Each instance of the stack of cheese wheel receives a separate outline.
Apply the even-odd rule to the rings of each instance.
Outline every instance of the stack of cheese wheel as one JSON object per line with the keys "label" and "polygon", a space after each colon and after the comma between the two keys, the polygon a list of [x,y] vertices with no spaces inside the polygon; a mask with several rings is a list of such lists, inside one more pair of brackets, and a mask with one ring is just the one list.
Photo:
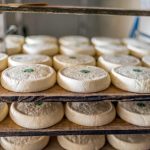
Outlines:
{"label": "stack of cheese wheel", "polygon": [[49,56],[43,55],[29,55],[21,54],[19,55],[14,55],[9,57],[8,60],[8,65],[11,66],[27,65],[28,63],[28,65],[31,64],[44,64],[50,66],[52,66],[52,60]]}
{"label": "stack of cheese wheel", "polygon": [[127,45],[127,46],[130,51],[131,55],[136,56],[134,57],[142,58],[144,56],[150,55],[150,44],[145,43],[141,41],[136,41],[138,42],[134,42]]}
{"label": "stack of cheese wheel", "polygon": [[52,126],[57,123],[62,119],[64,115],[64,111],[63,104],[59,102],[37,102],[33,103],[12,103],[11,107],[10,108],[10,116],[13,121],[17,124],[23,127],[31,129],[37,129],[44,128]]}
{"label": "stack of cheese wheel", "polygon": [[137,66],[141,65],[141,64],[140,60],[135,57],[126,55],[114,55],[116,56],[110,55],[102,55],[104,56],[100,56],[98,59],[97,65],[100,67],[101,67],[107,71],[109,72],[114,68],[121,66],[126,66],[128,65],[135,66],[133,65]]}
{"label": "stack of cheese wheel", "polygon": [[61,37],[59,40],[60,45],[61,43],[60,49],[60,53],[66,55],[73,56],[79,54],[85,54],[93,56],[95,55],[95,50],[93,46],[91,44],[90,46],[89,39],[83,36],[64,36],[66,37]]}
{"label": "stack of cheese wheel", "polygon": [[96,61],[95,60],[92,56],[86,55],[76,55],[72,56],[62,55],[57,55],[53,57],[53,65],[55,69],[55,70],[59,70],[63,68],[77,65],[90,65],[94,66],[96,65]]}
{"label": "stack of cheese wheel", "polygon": [[105,136],[103,135],[72,135],[70,136],[58,136],[57,138],[60,145],[66,150],[98,150],[102,148],[104,146],[105,142]]}
{"label": "stack of cheese wheel", "polygon": [[47,145],[49,141],[49,137],[47,136],[28,136],[26,137],[1,137],[0,139],[0,143],[2,147],[6,150],[41,150]]}
{"label": "stack of cheese wheel", "polygon": [[111,73],[112,83],[117,87],[123,90],[131,92],[142,93],[150,93],[150,68],[143,67],[137,66],[122,66],[120,67],[119,67],[112,69]]}
{"label": "stack of cheese wheel", "polygon": [[65,114],[68,119],[69,120],[77,124],[87,126],[100,126],[105,125],[111,122],[115,119],[116,113],[114,106],[109,102],[68,102],[66,105]]}
{"label": "stack of cheese wheel", "polygon": [[3,121],[6,117],[8,113],[8,107],[7,103],[3,102],[0,102],[0,121]]}
{"label": "stack of cheese wheel", "polygon": [[142,58],[142,62],[143,66],[148,67],[150,67],[150,54],[149,56],[145,56]]}
{"label": "stack of cheese wheel", "polygon": [[123,54],[128,55],[129,53],[129,51],[127,47],[122,45],[105,45],[101,46],[97,46],[95,47],[97,56],[106,55],[119,55]]}
{"label": "stack of cheese wheel", "polygon": [[49,66],[37,64],[34,64],[30,65],[22,65],[8,68],[2,72],[1,79],[1,84],[5,89],[16,92],[36,92],[45,90],[51,87],[55,84],[56,80],[56,73],[53,68],[52,68]]}
{"label": "stack of cheese wheel", "polygon": [[57,54],[59,50],[57,43],[57,39],[55,37],[40,35],[36,35],[38,36],[29,36],[25,39],[26,43],[26,44],[23,45],[23,52],[27,54],[44,54],[49,56],[53,56]]}
{"label": "stack of cheese wheel", "polygon": [[107,135],[108,142],[115,148],[118,150],[149,150],[150,148],[150,135],[146,135],[145,133],[145,135],[139,134],[140,135],[134,134],[136,135]]}
{"label": "stack of cheese wheel", "polygon": [[83,93],[87,93],[96,92],[104,90],[109,87],[111,81],[110,78],[109,74],[107,72],[100,68],[93,66],[82,65],[78,65],[78,66],[67,67],[67,68],[62,69],[58,72],[57,81],[60,86],[65,89],[69,91]]}
{"label": "stack of cheese wheel", "polygon": [[117,112],[120,117],[124,120],[132,124],[140,126],[150,126],[150,102],[141,102],[135,101],[137,102],[119,102],[117,108]]}
{"label": "stack of cheese wheel", "polygon": [[22,46],[24,43],[24,37],[20,35],[8,35],[8,37],[7,35],[5,39],[6,47],[6,51],[8,55],[18,54],[22,52]]}
{"label": "stack of cheese wheel", "polygon": [[8,55],[4,54],[5,53],[0,53],[0,71],[2,71],[7,68],[8,64]]}
{"label": "stack of cheese wheel", "polygon": [[92,44],[96,46],[101,46],[115,44],[116,45],[120,45],[121,44],[121,40],[120,39],[105,37],[93,37],[91,40]]}

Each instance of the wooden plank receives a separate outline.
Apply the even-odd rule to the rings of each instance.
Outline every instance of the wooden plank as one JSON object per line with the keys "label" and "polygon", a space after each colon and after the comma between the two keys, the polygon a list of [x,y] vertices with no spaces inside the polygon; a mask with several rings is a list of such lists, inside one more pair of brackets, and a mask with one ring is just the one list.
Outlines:
{"label": "wooden plank", "polygon": [[82,102],[89,101],[103,101],[101,100],[110,101],[118,101],[123,100],[121,101],[136,100],[136,101],[139,100],[145,101],[150,99],[150,93],[148,94],[139,94],[128,92],[123,91],[114,87],[115,86],[111,86],[106,90],[96,93],[82,94],[84,93],[75,93],[67,91],[57,85],[54,86],[54,87],[45,91],[34,93],[18,93],[9,91],[5,89],[0,86],[0,101],[5,101],[9,103],[14,102],[24,102],[43,101],[65,101],[63,102],[70,101],[84,101]]}
{"label": "wooden plank", "polygon": [[36,130],[23,128],[17,125],[8,117],[4,120],[4,121],[0,123],[0,136],[32,136],[30,135],[39,136],[45,135],[49,136],[66,135],[81,135],[86,134],[84,135],[97,134],[150,134],[150,127],[141,127],[132,125],[125,122],[119,118],[116,119],[116,120],[109,124],[104,126],[98,127],[91,127],[81,126],[73,123],[64,118],[61,122],[51,127],[44,129],[38,129]]}
{"label": "wooden plank", "polygon": [[45,13],[62,14],[72,14],[81,15],[85,14],[92,15],[100,15],[98,14],[105,15],[117,15],[134,16],[150,16],[150,10],[140,9],[131,9],[117,8],[93,7],[75,6],[62,6],[56,5],[40,6],[36,6],[30,7],[32,6],[15,7],[10,5],[0,5],[0,11],[5,12],[13,12],[30,13]]}

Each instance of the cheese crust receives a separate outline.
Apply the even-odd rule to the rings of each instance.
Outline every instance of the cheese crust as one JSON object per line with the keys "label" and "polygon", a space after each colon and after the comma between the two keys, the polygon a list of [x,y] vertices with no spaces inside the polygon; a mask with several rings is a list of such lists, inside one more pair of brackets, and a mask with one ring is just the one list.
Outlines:
{"label": "cheese crust", "polygon": [[53,57],[53,65],[55,69],[55,70],[59,70],[63,68],[77,65],[90,65],[95,66],[96,62],[94,58],[92,56],[86,55],[79,55],[71,56],[61,55],[57,55]]}
{"label": "cheese crust", "polygon": [[8,63],[9,67],[22,65],[37,64],[42,64],[50,66],[52,66],[52,60],[49,56],[43,55],[28,55],[22,54],[20,55],[14,55],[9,57],[8,59]]}
{"label": "cheese crust", "polygon": [[0,71],[2,71],[8,67],[8,55],[4,54],[5,53],[0,53]]}
{"label": "cheese crust", "polygon": [[108,73],[102,69],[94,66],[93,66],[80,65],[76,66],[69,67],[62,69],[58,72],[57,79],[58,84],[63,88],[69,91],[81,93],[87,93],[96,92],[104,90],[109,87],[110,83],[111,82],[110,77]]}
{"label": "cheese crust", "polygon": [[110,144],[115,148],[121,150],[146,150],[150,149],[150,142],[149,144],[150,136],[148,135],[137,134],[133,135],[107,135],[107,139]]}
{"label": "cheese crust", "polygon": [[150,126],[150,102],[142,102],[138,101],[136,102],[119,102],[117,106],[117,112],[120,117],[124,120],[132,124],[140,126]]}
{"label": "cheese crust", "polygon": [[49,141],[49,137],[47,136],[35,136],[37,137],[33,136],[29,136],[31,137],[1,137],[0,139],[0,143],[3,148],[7,150],[41,150],[47,145]]}
{"label": "cheese crust", "polygon": [[9,110],[8,107],[7,103],[3,102],[0,102],[0,121],[3,121],[6,117],[8,113]]}
{"label": "cheese crust", "polygon": [[111,122],[115,119],[116,113],[114,106],[109,102],[71,102],[73,103],[70,102],[66,103],[66,107],[65,112],[67,119],[77,124],[85,126],[100,126],[105,125]]}
{"label": "cheese crust", "polygon": [[34,65],[23,65],[19,66],[11,67],[3,71],[1,75],[1,84],[5,89],[16,92],[36,92],[45,90],[52,87],[56,82],[56,73],[53,68],[49,67],[49,66],[37,64],[32,64]]}
{"label": "cheese crust", "polygon": [[57,138],[59,143],[64,149],[69,150],[98,150],[102,148],[104,146],[105,142],[105,136],[103,135],[74,135],[70,136],[58,136]]}
{"label": "cheese crust", "polygon": [[122,66],[120,67],[119,67],[112,69],[111,74],[112,83],[117,87],[123,90],[131,92],[142,93],[150,93],[150,69],[145,67],[135,66]]}
{"label": "cheese crust", "polygon": [[46,128],[52,126],[57,123],[61,121],[64,115],[64,111],[63,104],[59,102],[56,103],[52,102],[37,102],[33,103],[12,103],[11,107],[10,108],[10,116],[13,121],[17,124],[23,127],[31,129],[37,129]]}

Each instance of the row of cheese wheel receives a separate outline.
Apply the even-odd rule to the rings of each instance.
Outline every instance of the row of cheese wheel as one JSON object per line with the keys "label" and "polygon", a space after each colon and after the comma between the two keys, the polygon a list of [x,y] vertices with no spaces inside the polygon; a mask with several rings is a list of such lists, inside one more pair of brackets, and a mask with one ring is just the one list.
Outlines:
{"label": "row of cheese wheel", "polygon": [[10,55],[21,53],[32,54],[44,54],[49,56],[53,56],[59,53],[71,56],[73,55],[80,54],[85,54],[89,55],[94,56],[95,54],[99,56],[101,55],[105,55],[126,54],[130,54],[139,58],[142,58],[143,56],[150,55],[150,51],[149,44],[145,42],[141,41],[137,39],[125,39],[121,40],[112,38],[97,37],[93,37],[90,42],[94,45],[93,46],[91,45],[89,40],[87,37],[79,36],[69,36],[61,37],[59,40],[60,48],[55,37],[38,35],[36,36],[29,36],[24,39],[24,37],[23,36],[15,35],[7,35],[5,41],[7,54]]}
{"label": "row of cheese wheel", "polygon": [[[57,138],[59,145],[63,148],[61,149],[70,150],[104,150],[103,148],[106,142],[106,139],[104,135],[68,135],[64,136],[58,136]],[[25,136],[27,137],[1,137],[0,140],[1,147],[7,150],[47,150],[47,149],[46,147],[50,139],[50,137],[46,136],[29,136],[31,137]],[[111,148],[111,150],[149,150],[150,148],[150,144],[149,139],[150,141],[150,135],[146,135],[140,134],[142,135],[107,135],[107,141],[115,148]],[[52,150],[50,149],[48,149],[48,150]]]}
{"label": "row of cheese wheel", "polygon": [[57,74],[56,74],[55,70],[51,67],[46,65],[36,64],[28,65],[23,65],[12,67],[10,67],[1,72],[1,84],[5,89],[16,92],[36,92],[46,90],[50,88],[57,82],[60,86],[66,90],[73,92],[82,93],[87,93],[98,92],[106,89],[110,86],[111,82],[118,88],[127,91],[139,93],[150,93],[150,68],[146,67],[134,66],[122,66],[112,69],[110,74],[102,68],[93,66],[85,65],[79,65],[67,67],[60,70],[59,70]]}
{"label": "row of cheese wheel", "polygon": [[[102,126],[108,124],[114,120],[116,116],[116,112],[117,109],[117,113],[121,118],[129,123],[139,126],[150,126],[150,102],[119,102],[115,111],[115,109],[114,105],[110,102],[70,102],[66,103],[65,107],[65,111],[63,105],[61,102],[37,102],[29,103],[31,102],[28,103],[12,103],[10,108],[10,112],[9,113],[12,120],[17,124],[23,127],[31,129],[35,129],[46,128],[52,126],[61,121],[65,114],[68,120],[76,124],[86,126]],[[0,103],[1,110],[0,115],[0,121],[2,121],[7,116],[8,112],[8,107],[6,103]]]}

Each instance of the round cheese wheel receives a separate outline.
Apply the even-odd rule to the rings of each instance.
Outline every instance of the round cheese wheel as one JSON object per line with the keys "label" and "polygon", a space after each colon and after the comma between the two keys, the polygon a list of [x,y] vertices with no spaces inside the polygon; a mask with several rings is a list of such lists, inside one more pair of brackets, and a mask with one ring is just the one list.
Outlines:
{"label": "round cheese wheel", "polygon": [[150,102],[146,101],[148,102],[141,102],[135,101],[137,102],[119,102],[117,108],[118,115],[124,120],[132,124],[140,126],[150,126]]}
{"label": "round cheese wheel", "polygon": [[143,56],[150,55],[150,45],[142,42],[138,42],[131,44],[127,45],[127,46],[130,51],[131,55],[136,56],[134,57],[142,58]]}
{"label": "round cheese wheel", "polygon": [[68,102],[66,105],[66,107],[65,114],[68,119],[69,120],[77,124],[85,126],[100,126],[105,125],[111,122],[115,119],[116,112],[114,106],[109,102]]}
{"label": "round cheese wheel", "polygon": [[122,38],[122,42],[125,46],[126,45],[136,44],[138,42],[142,42],[140,40],[133,38],[124,38],[123,40]]}
{"label": "round cheese wheel", "polygon": [[3,102],[0,102],[0,121],[3,121],[6,117],[8,113],[9,109],[8,111],[8,107],[7,103]]}
{"label": "round cheese wheel", "polygon": [[126,46],[118,45],[106,45],[102,46],[97,46],[95,47],[97,55],[99,56],[102,55],[116,55],[123,54],[128,55],[129,53],[129,51],[127,47]]}
{"label": "round cheese wheel", "polygon": [[95,60],[92,56],[86,55],[79,55],[71,56],[61,55],[57,55],[53,57],[53,65],[55,69],[56,70],[57,70],[67,67],[78,65],[90,65],[94,66],[96,65],[96,61]]}
{"label": "round cheese wheel", "polygon": [[23,54],[21,55],[14,55],[9,57],[8,60],[8,65],[11,66],[27,65],[30,64],[44,64],[50,66],[52,66],[52,60],[49,56],[43,55],[27,55]]}
{"label": "round cheese wheel", "polygon": [[111,44],[118,44],[116,45],[121,44],[121,40],[120,39],[105,37],[93,37],[91,40],[92,43],[97,46],[99,45],[100,46]]}
{"label": "round cheese wheel", "polygon": [[4,54],[5,53],[0,53],[0,71],[2,71],[8,67],[8,55]]}
{"label": "round cheese wheel", "polygon": [[84,44],[89,44],[89,39],[87,37],[75,35],[71,35],[69,36],[65,36],[60,38],[59,41],[60,44],[68,46],[69,45]]}
{"label": "round cheese wheel", "polygon": [[37,44],[24,44],[23,47],[23,52],[27,54],[35,54],[33,55],[38,54],[42,54],[50,56],[53,56],[57,54],[59,50],[58,46],[56,44],[46,43],[41,43]]}
{"label": "round cheese wheel", "polygon": [[80,44],[76,45],[70,45],[66,46],[62,45],[60,47],[60,53],[66,55],[73,56],[79,54],[84,54],[94,56],[95,54],[95,50],[93,46],[92,45],[84,44]]}
{"label": "round cheese wheel", "polygon": [[64,149],[69,150],[98,150],[102,148],[104,146],[105,142],[105,136],[103,135],[72,135],[68,136],[58,136],[57,138],[59,143]]}
{"label": "round cheese wheel", "polygon": [[56,73],[53,68],[49,67],[49,66],[37,64],[32,64],[34,65],[23,65],[19,66],[11,67],[3,71],[1,77],[1,83],[4,88],[11,91],[18,92],[36,92],[40,91],[45,90],[51,87],[55,84],[56,80]]}
{"label": "round cheese wheel", "polygon": [[10,116],[13,121],[17,124],[23,127],[31,129],[35,129],[46,128],[52,126],[57,123],[63,118],[64,114],[63,104],[59,102],[36,102],[34,103],[12,103],[11,107],[10,108]]}
{"label": "round cheese wheel", "polygon": [[34,35],[30,36],[27,36],[25,40],[27,44],[34,44],[47,43],[52,43],[56,44],[57,43],[57,39],[54,37],[46,35]]}
{"label": "round cheese wheel", "polygon": [[142,58],[142,62],[143,66],[148,67],[150,67],[150,54],[149,56],[145,56]]}
{"label": "round cheese wheel", "polygon": [[5,41],[6,43],[9,42],[16,43],[22,45],[24,44],[25,40],[23,36],[19,35],[8,35],[5,37]]}
{"label": "round cheese wheel", "polygon": [[28,136],[26,137],[1,137],[0,139],[0,143],[2,147],[6,150],[41,150],[47,145],[49,141],[49,137],[47,136]]}
{"label": "round cheese wheel", "polygon": [[111,73],[112,83],[117,87],[123,90],[132,92],[141,93],[150,93],[150,69],[145,67],[135,66],[122,66],[120,67],[119,67],[112,69]]}
{"label": "round cheese wheel", "polygon": [[150,141],[150,136],[148,135],[139,134],[139,135],[137,134],[133,135],[129,135],[123,134],[125,135],[107,135],[108,142],[115,148],[118,150],[149,150],[150,148],[150,144],[149,139]]}
{"label": "round cheese wheel", "polygon": [[59,85],[63,88],[69,91],[83,93],[87,93],[96,92],[104,90],[109,87],[111,81],[110,78],[109,74],[102,69],[94,66],[78,65],[79,66],[74,66],[65,68],[59,71],[58,73],[57,80]]}
{"label": "round cheese wheel", "polygon": [[100,68],[101,67],[109,72],[114,68],[121,66],[126,66],[128,65],[135,66],[133,65],[137,66],[141,65],[141,64],[140,60],[132,56],[124,55],[113,55],[115,56],[111,55],[104,55],[100,57],[99,56],[97,64]]}
{"label": "round cheese wheel", "polygon": [[19,43],[11,42],[13,41],[9,41],[5,43],[6,45],[6,52],[8,55],[12,55],[21,53],[22,51],[22,47]]}

